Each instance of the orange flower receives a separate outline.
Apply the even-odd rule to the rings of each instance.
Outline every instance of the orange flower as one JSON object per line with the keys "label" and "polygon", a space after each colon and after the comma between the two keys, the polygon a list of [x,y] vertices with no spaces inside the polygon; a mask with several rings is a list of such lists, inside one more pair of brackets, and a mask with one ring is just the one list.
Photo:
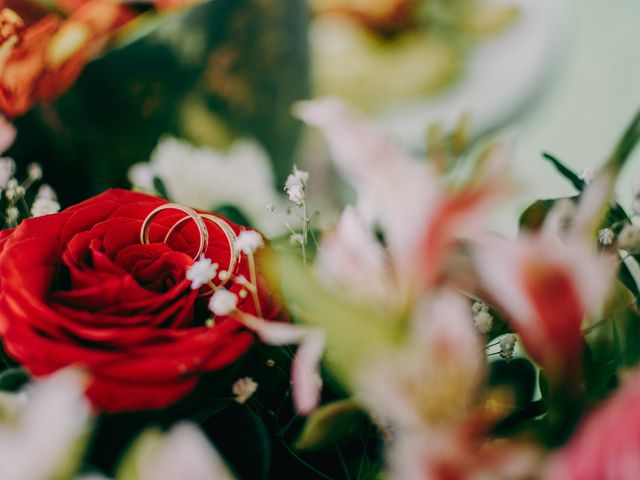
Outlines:
{"label": "orange flower", "polygon": [[[26,0],[19,2],[12,0],[0,0],[0,112],[10,117],[20,116],[38,102],[49,102],[54,100],[73,84],[87,63],[104,51],[116,30],[134,18],[138,13],[123,3],[112,0],[57,0],[57,5],[66,16],[50,13]],[[155,7],[161,9],[185,5],[185,1],[164,0]]]}
{"label": "orange flower", "polygon": [[312,3],[314,10],[322,14],[339,14],[348,16],[375,30],[388,31],[394,31],[413,26],[415,23],[415,13],[418,1],[414,0],[314,0]]}

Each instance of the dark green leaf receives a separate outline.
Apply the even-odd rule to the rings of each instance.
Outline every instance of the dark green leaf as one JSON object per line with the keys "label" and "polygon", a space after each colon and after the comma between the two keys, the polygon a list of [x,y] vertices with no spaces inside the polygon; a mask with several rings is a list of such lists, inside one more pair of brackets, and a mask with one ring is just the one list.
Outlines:
{"label": "dark green leaf", "polygon": [[17,391],[21,388],[27,383],[28,383],[30,378],[28,372],[22,368],[12,368],[3,372],[0,376],[0,391],[8,391],[12,392]]}
{"label": "dark green leaf", "polygon": [[298,450],[317,450],[326,448],[335,445],[346,436],[358,428],[366,418],[366,415],[358,404],[354,401],[350,399],[346,399],[330,403],[321,407],[312,414],[308,419],[300,436],[295,445]]}
{"label": "dark green leaf", "polygon": [[536,388],[536,372],[535,368],[530,361],[524,358],[517,358],[509,362],[503,361],[495,361],[490,364],[490,370],[489,383],[493,386],[505,386],[511,389],[514,395],[514,405],[518,408],[522,408],[531,402]]}
{"label": "dark green leaf", "polygon": [[241,405],[234,402],[225,409],[213,415],[201,425],[218,450],[222,453],[228,464],[234,471],[239,480],[266,480],[269,476],[271,453],[271,443],[269,433],[262,419],[250,408],[246,405]]}
{"label": "dark green leaf", "polygon": [[586,183],[571,169],[553,155],[547,152],[543,152],[543,157],[551,162],[558,172],[568,180],[578,191],[582,191],[586,187]]}

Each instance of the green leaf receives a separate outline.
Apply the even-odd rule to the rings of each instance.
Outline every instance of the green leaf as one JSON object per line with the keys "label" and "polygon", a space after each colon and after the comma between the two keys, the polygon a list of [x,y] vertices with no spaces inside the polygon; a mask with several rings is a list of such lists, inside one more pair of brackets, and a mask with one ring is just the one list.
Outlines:
{"label": "green leaf", "polygon": [[323,406],[318,409],[308,418],[303,430],[295,445],[298,450],[319,450],[335,445],[346,436],[358,428],[367,417],[358,403],[351,399],[336,401]]}
{"label": "green leaf", "polygon": [[519,224],[520,228],[532,231],[535,231],[541,228],[548,214],[559,200],[570,200],[575,202],[578,198],[578,196],[573,197],[569,197],[554,199],[547,199],[537,200],[522,213],[519,220]]}
{"label": "green leaf", "polygon": [[226,460],[228,466],[239,480],[268,480],[271,467],[272,450],[270,434],[262,418],[246,405],[242,405],[232,402],[226,409],[219,411],[205,421],[201,423],[201,427],[216,448]]}
{"label": "green leaf", "polygon": [[0,391],[7,391],[12,392],[17,391],[22,388],[25,384],[29,382],[30,378],[29,374],[25,369],[21,368],[12,368],[5,371],[0,374]]}
{"label": "green leaf", "polygon": [[616,174],[621,170],[640,140],[640,109],[634,117],[617,144],[612,154],[609,158],[606,165],[612,168]]}
{"label": "green leaf", "polygon": [[144,461],[144,458],[148,456],[159,446],[163,439],[163,434],[160,429],[154,427],[146,430],[137,438],[132,446],[127,451],[117,469],[115,476],[115,480],[139,480],[139,462]]}
{"label": "green leaf", "polygon": [[563,176],[579,191],[583,191],[586,186],[586,182],[579,177],[572,169],[567,166],[556,157],[551,154],[547,152],[543,152],[543,158],[544,158],[551,162],[558,172]]}
{"label": "green leaf", "polygon": [[611,314],[614,323],[613,327],[615,331],[618,348],[618,367],[623,367],[630,368],[636,365],[640,360],[640,315],[634,305],[635,298],[626,289],[618,288],[616,294],[618,307]]}
{"label": "green leaf", "polygon": [[301,322],[321,327],[325,330],[327,337],[326,365],[337,380],[345,386],[354,386],[357,374],[368,360],[391,348],[402,336],[401,324],[383,316],[379,309],[354,303],[333,292],[326,290],[304,267],[298,258],[285,254],[278,254],[276,266],[285,298],[292,313]]}
{"label": "green leaf", "polygon": [[513,391],[514,397],[514,404],[516,408],[523,408],[531,402],[536,389],[536,370],[530,361],[524,358],[516,358],[509,362],[503,361],[495,361],[490,364],[490,369],[489,384],[493,386],[507,386]]}

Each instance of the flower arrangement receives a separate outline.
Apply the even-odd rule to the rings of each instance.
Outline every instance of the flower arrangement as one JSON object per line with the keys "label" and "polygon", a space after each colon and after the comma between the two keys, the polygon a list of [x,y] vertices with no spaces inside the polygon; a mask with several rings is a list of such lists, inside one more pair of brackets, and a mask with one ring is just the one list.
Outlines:
{"label": "flower arrangement", "polygon": [[[63,185],[50,180],[47,167],[30,156],[21,141],[37,132],[26,119],[39,108],[49,120],[91,62],[150,21],[172,21],[160,11],[188,9],[195,2],[0,1],[0,168],[0,478],[9,480],[308,479],[476,480],[634,479],[640,476],[636,447],[640,424],[633,409],[640,398],[640,225],[640,190],[626,206],[615,191],[640,137],[640,113],[634,117],[598,170],[577,172],[551,152],[542,157],[576,191],[570,197],[536,200],[519,216],[517,237],[502,236],[487,226],[487,217],[520,190],[510,171],[510,146],[499,134],[470,139],[465,118],[452,133],[432,126],[426,151],[411,151],[342,99],[332,96],[294,102],[290,113],[308,129],[306,155],[328,157],[330,170],[302,158],[283,175],[271,166],[273,151],[243,132],[218,145],[202,145],[169,129],[157,137],[149,155],[127,165],[129,182],[67,202]],[[429,15],[444,14],[435,1],[312,1],[317,16],[339,14],[382,36],[430,26]],[[479,2],[459,2],[475,9],[457,18],[480,20]],[[494,11],[501,23],[511,10]],[[195,116],[209,126],[212,116]]]}

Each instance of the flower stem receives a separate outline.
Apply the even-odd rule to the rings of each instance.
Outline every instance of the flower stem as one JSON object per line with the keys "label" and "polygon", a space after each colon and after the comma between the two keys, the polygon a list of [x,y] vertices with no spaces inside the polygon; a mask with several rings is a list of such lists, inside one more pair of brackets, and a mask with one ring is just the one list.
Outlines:
{"label": "flower stem", "polygon": [[306,245],[308,241],[308,228],[309,224],[308,207],[306,200],[302,203],[303,211],[303,223],[302,227],[303,231],[302,234],[303,240],[301,246],[302,250],[303,264],[306,268],[307,263],[306,260]]}
{"label": "flower stem", "polygon": [[249,264],[250,282],[253,288],[250,289],[256,311],[256,315],[262,318],[262,314],[259,300],[257,282],[257,277],[256,273],[255,262],[253,254],[249,254],[248,257]]}

